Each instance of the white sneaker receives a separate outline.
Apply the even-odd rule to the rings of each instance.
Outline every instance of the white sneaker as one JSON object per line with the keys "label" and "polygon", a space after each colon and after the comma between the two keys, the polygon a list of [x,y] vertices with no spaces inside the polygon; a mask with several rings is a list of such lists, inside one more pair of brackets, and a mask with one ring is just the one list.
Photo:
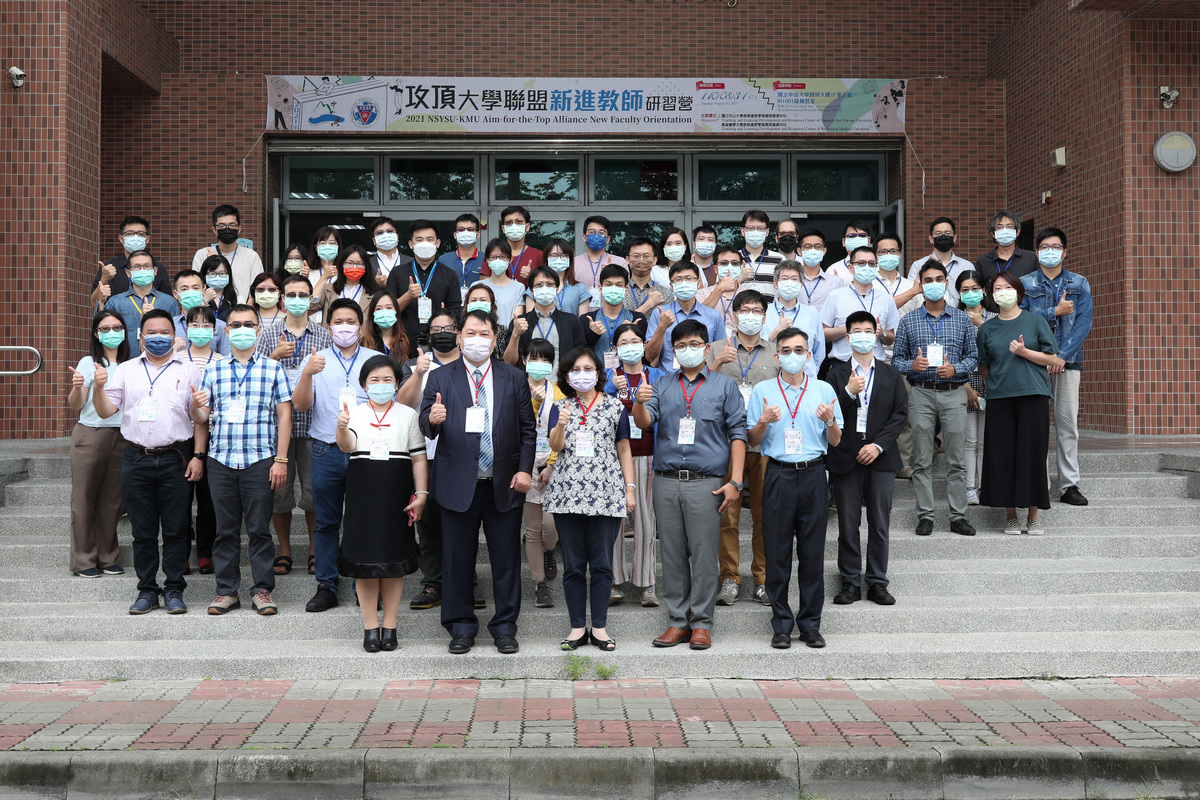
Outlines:
{"label": "white sneaker", "polygon": [[1040,520],[1036,519],[1027,521],[1026,526],[1026,533],[1029,535],[1044,535],[1045,530]]}
{"label": "white sneaker", "polygon": [[980,503],[978,493],[975,488],[968,488],[966,492],[966,501],[969,506],[978,506]]}
{"label": "white sneaker", "polygon": [[1004,531],[1005,534],[1012,535],[1020,535],[1022,531],[1021,525],[1018,519],[1012,518],[1007,520]]}
{"label": "white sneaker", "polygon": [[645,607],[658,607],[659,601],[656,595],[655,588],[652,584],[651,586],[644,588],[641,593],[641,605]]}
{"label": "white sneaker", "polygon": [[722,584],[719,594],[716,601],[717,605],[729,606],[735,603],[738,598],[738,585],[734,579],[726,579]]}

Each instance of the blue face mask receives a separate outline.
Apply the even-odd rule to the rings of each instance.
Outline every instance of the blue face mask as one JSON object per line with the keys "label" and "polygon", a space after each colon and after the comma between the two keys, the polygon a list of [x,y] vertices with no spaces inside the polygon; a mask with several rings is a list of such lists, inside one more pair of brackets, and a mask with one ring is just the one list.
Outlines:
{"label": "blue face mask", "polygon": [[556,297],[556,290],[552,287],[539,286],[532,289],[531,293],[536,303],[544,307],[553,305]]}
{"label": "blue face mask", "polygon": [[999,228],[994,231],[994,237],[997,243],[1003,246],[1011,245],[1017,237],[1017,232],[1009,228]]}
{"label": "blue face mask", "polygon": [[157,356],[161,356],[170,352],[173,346],[174,338],[170,335],[157,334],[144,336],[144,349],[152,355]]}
{"label": "blue face mask", "polygon": [[861,284],[868,285],[874,281],[877,275],[877,266],[858,266],[854,268],[854,279]]}
{"label": "blue face mask", "polygon": [[698,283],[695,281],[682,281],[673,284],[672,289],[676,298],[685,301],[691,300],[695,297],[698,290]]}
{"label": "blue face mask", "polygon": [[585,238],[585,242],[588,249],[594,252],[598,252],[605,249],[608,239],[607,235],[602,233],[588,233]]}
{"label": "blue face mask", "polygon": [[807,353],[803,356],[793,353],[779,354],[779,359],[781,367],[784,371],[790,374],[796,374],[802,372],[807,361]]}
{"label": "blue face mask", "polygon": [[125,249],[131,254],[145,250],[147,240],[146,237],[138,235],[126,235],[123,240]]}
{"label": "blue face mask", "polygon": [[804,264],[810,268],[819,266],[824,258],[825,252],[821,250],[804,250],[802,253],[802,257]]}
{"label": "blue face mask", "polygon": [[938,283],[922,284],[922,290],[925,298],[930,301],[935,302],[942,300],[946,293],[947,284],[943,282]]}
{"label": "blue face mask", "polygon": [[853,250],[859,247],[865,247],[869,246],[869,238],[865,236],[856,235],[846,237],[846,248],[848,252],[853,252]]}
{"label": "blue face mask", "polygon": [[888,271],[893,271],[897,269],[900,263],[900,256],[897,254],[884,254],[878,256],[878,262],[879,268]]}
{"label": "blue face mask", "polygon": [[1057,267],[1061,263],[1063,255],[1063,251],[1050,249],[1038,249],[1038,261],[1043,267],[1052,268]]}
{"label": "blue face mask", "polygon": [[386,403],[393,399],[396,391],[396,383],[377,383],[366,385],[366,391],[368,396],[373,402],[381,404]]}
{"label": "blue face mask", "polygon": [[618,347],[618,356],[623,363],[630,364],[635,364],[641,362],[644,356],[644,345],[639,342],[625,345]]}
{"label": "blue face mask", "polygon": [[872,332],[862,331],[856,331],[848,334],[848,339],[851,346],[854,351],[861,354],[865,354],[870,352],[874,349],[876,342],[876,334]]}
{"label": "blue face mask", "polygon": [[215,290],[220,291],[224,290],[229,284],[229,274],[210,273],[206,278],[206,282],[207,286]]}

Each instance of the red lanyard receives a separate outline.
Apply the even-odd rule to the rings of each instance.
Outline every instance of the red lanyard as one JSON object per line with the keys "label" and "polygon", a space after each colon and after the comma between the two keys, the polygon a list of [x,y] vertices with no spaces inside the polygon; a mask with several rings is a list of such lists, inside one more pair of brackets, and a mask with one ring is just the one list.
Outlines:
{"label": "red lanyard", "polygon": [[792,427],[795,428],[795,419],[800,409],[801,404],[808,385],[808,377],[806,374],[804,383],[794,411],[788,401],[780,376],[777,376],[777,382],[786,407],[788,409],[792,422]]}
{"label": "red lanyard", "polygon": [[691,395],[689,396],[687,392],[682,374],[681,373],[679,380],[682,392],[685,398],[686,410],[686,416],[690,418],[690,404],[698,391],[705,378],[703,375],[700,376],[696,386],[693,390]]}
{"label": "red lanyard", "polygon": [[482,374],[481,378],[477,383],[472,374],[468,375],[474,386],[475,394],[475,405],[479,406],[479,395],[483,387],[490,370],[491,364],[491,360],[489,359],[488,367]]}
{"label": "red lanyard", "polygon": [[596,403],[601,393],[597,391],[595,392],[592,400],[585,409],[577,394],[575,397],[577,404],[582,412],[581,426],[586,427],[587,423],[587,415]]}
{"label": "red lanyard", "polygon": [[394,404],[394,401],[390,401],[382,416],[375,412],[374,406],[371,406],[372,413],[375,415],[376,423],[370,423],[371,427],[381,428],[386,427],[390,427],[390,424],[385,424],[384,421]]}

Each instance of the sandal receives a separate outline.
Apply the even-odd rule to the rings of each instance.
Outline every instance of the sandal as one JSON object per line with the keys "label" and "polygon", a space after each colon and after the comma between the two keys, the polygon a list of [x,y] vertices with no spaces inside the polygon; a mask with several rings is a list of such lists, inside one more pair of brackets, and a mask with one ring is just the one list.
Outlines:
{"label": "sandal", "polygon": [[315,570],[316,562],[315,555],[310,554],[307,565],[308,570],[308,574],[315,575]]}
{"label": "sandal", "polygon": [[562,640],[561,645],[561,649],[565,651],[572,651],[587,644],[590,638],[590,632],[585,629],[584,633],[577,639],[573,640],[569,638]]}
{"label": "sandal", "polygon": [[592,645],[605,652],[611,652],[615,650],[616,646],[615,639],[611,638],[607,639],[598,639],[593,633],[590,637]]}
{"label": "sandal", "polygon": [[293,561],[290,556],[279,556],[274,561],[273,565],[274,573],[277,575],[285,575],[291,573]]}

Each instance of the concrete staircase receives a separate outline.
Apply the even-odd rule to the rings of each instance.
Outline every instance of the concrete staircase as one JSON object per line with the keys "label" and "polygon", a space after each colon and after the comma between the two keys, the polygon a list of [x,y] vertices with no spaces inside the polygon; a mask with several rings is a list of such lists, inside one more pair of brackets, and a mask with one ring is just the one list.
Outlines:
{"label": "concrete staircase", "polygon": [[[1081,509],[1057,504],[1045,514],[1046,537],[1004,536],[1002,512],[976,507],[968,515],[980,534],[971,539],[949,534],[943,500],[933,537],[917,538],[911,482],[898,481],[892,532],[890,575],[897,606],[883,608],[865,601],[844,608],[827,601],[822,628],[830,646],[818,652],[796,643],[789,652],[770,649],[769,609],[746,599],[718,610],[712,650],[654,649],[649,641],[665,628],[665,610],[640,608],[632,599],[610,611],[609,628],[620,644],[615,654],[579,651],[629,677],[982,677],[1194,674],[1200,659],[1200,634],[1195,623],[1200,603],[1200,500],[1195,500],[1196,475],[1161,470],[1167,457],[1155,452],[1092,452],[1082,454],[1083,487],[1092,504]],[[318,615],[302,611],[316,584],[304,569],[308,550],[300,514],[293,525],[295,571],[276,580],[280,615],[261,619],[246,608],[217,619],[204,613],[214,594],[214,578],[193,574],[188,580],[189,614],[130,617],[125,611],[136,595],[128,521],[118,527],[126,576],[81,580],[67,571],[70,481],[66,454],[9,451],[0,462],[0,484],[9,479],[0,513],[0,681],[124,678],[270,678],[383,677],[408,678],[565,677],[567,660],[557,644],[569,628],[559,578],[552,587],[556,608],[534,609],[531,584],[526,580],[518,656],[499,656],[484,629],[470,656],[450,656],[437,609],[411,612],[406,603],[419,589],[419,573],[405,585],[397,653],[368,655],[361,650],[361,621],[347,581],[343,581],[340,608]],[[826,597],[840,589],[836,568],[836,518],[831,514],[826,551]],[[749,511],[743,513],[743,593],[750,594]],[[490,596],[489,572],[482,544],[478,571],[486,594]],[[480,611],[484,625],[492,610]]]}

